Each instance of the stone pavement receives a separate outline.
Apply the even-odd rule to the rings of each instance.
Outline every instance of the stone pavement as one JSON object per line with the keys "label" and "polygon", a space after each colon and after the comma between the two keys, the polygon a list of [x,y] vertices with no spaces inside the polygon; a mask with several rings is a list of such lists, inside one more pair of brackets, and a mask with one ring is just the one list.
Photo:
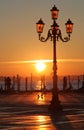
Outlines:
{"label": "stone pavement", "polygon": [[[48,111],[48,107],[50,103],[52,95],[50,94],[52,93],[47,93],[43,94],[43,96],[41,99],[41,93],[36,93],[17,94],[7,95],[0,95],[0,129],[3,130],[84,130],[84,98],[83,94],[71,93],[60,93],[59,96],[61,102],[63,106],[63,112],[53,114]],[[39,98],[38,99],[38,94],[39,94]]]}

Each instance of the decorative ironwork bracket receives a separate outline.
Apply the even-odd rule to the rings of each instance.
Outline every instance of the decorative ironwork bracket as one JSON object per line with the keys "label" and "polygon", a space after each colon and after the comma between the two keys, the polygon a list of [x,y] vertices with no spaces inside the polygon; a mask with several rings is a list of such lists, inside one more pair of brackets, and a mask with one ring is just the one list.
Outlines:
{"label": "decorative ironwork bracket", "polygon": [[70,34],[67,34],[69,35],[63,38],[62,35],[61,30],[59,28],[56,32],[56,34],[53,34],[52,28],[51,30],[50,28],[47,34],[47,38],[42,37],[40,33],[39,35],[39,39],[41,42],[45,42],[50,39],[52,41],[53,40],[53,36],[56,35],[56,40],[59,41],[59,39],[63,42],[68,42],[70,39]]}

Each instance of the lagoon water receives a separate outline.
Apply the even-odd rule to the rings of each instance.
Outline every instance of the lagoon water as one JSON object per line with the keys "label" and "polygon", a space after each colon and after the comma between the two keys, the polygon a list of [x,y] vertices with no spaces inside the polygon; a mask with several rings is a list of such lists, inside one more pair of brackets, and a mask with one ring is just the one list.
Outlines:
{"label": "lagoon water", "polygon": [[[44,80],[40,79],[42,78],[39,78],[35,79],[37,78],[32,78],[32,81],[31,78],[32,77],[28,78],[27,83],[25,78],[20,78],[20,84],[19,82],[20,87],[20,91],[25,91],[27,86],[27,90],[41,90],[45,85],[45,87],[47,90],[51,90],[53,85],[52,82],[52,78],[47,78]],[[73,88],[73,89],[77,89],[81,87],[82,87],[82,78],[81,76],[79,81],[78,80],[78,79],[75,75],[74,79],[72,76],[70,80],[70,81]],[[61,90],[63,89],[63,77],[62,77],[58,79],[58,89]],[[4,91],[5,87],[4,77],[1,77],[0,80],[0,89],[2,87]],[[18,85],[17,80],[16,78],[14,85],[14,89],[17,90],[18,90]],[[13,78],[11,78],[11,88],[13,85]],[[69,81],[67,77],[67,89],[69,86]],[[79,82],[79,84],[77,83]]]}

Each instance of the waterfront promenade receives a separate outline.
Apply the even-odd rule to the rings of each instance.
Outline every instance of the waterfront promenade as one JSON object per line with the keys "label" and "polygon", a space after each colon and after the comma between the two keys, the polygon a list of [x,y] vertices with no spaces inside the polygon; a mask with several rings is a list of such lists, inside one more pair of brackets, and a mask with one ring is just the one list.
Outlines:
{"label": "waterfront promenade", "polygon": [[59,113],[56,113],[52,114],[52,113],[48,111],[48,109],[51,99],[52,96],[50,92],[44,93],[41,98],[41,94],[43,93],[38,92],[34,92],[32,93],[12,94],[6,95],[8,94],[1,94],[0,97],[0,129],[3,130],[84,130],[84,95],[79,93],[74,92],[69,92],[65,93],[61,92],[59,95],[59,98],[63,107],[63,111]]}

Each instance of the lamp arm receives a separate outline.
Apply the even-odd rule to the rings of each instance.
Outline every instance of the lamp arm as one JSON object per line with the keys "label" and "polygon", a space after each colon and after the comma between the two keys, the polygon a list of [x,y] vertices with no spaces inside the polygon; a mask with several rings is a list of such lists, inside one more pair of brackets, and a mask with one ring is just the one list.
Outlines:
{"label": "lamp arm", "polygon": [[57,34],[57,38],[59,41],[59,37],[61,41],[64,42],[68,42],[70,39],[70,35],[67,36],[63,38],[62,35],[61,30],[59,29]]}
{"label": "lamp arm", "polygon": [[50,38],[52,42],[52,35],[51,31],[52,31],[50,28],[47,34],[47,38],[42,37],[40,33],[39,35],[39,39],[41,42],[45,42]]}

